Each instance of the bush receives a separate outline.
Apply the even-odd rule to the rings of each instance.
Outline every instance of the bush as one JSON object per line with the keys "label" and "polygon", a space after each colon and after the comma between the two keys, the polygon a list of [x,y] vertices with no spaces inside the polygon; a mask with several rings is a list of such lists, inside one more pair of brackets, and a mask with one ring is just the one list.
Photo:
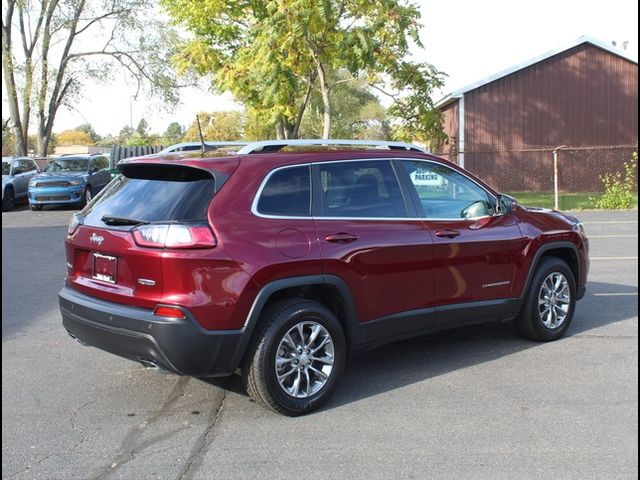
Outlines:
{"label": "bush", "polygon": [[597,203],[597,208],[604,209],[628,209],[633,207],[634,201],[634,191],[637,187],[636,173],[638,158],[638,153],[634,151],[632,161],[624,163],[624,173],[620,172],[613,174],[608,174],[601,178],[605,188],[604,193]]}

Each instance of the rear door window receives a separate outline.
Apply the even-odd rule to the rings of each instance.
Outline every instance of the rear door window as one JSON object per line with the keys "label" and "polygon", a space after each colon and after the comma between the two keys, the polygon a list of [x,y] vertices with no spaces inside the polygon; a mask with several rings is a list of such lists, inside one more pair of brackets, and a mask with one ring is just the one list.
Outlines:
{"label": "rear door window", "polygon": [[180,166],[154,165],[129,165],[124,172],[106,187],[83,212],[85,225],[106,227],[101,219],[105,216],[128,218],[148,222],[197,222],[206,220],[208,207],[215,193],[215,180],[211,173],[199,169]]}
{"label": "rear door window", "polygon": [[317,167],[319,171],[321,188],[320,202],[318,216],[325,217],[348,218],[404,218],[408,216],[407,211],[397,178],[390,161],[348,161],[332,163],[319,163]]}

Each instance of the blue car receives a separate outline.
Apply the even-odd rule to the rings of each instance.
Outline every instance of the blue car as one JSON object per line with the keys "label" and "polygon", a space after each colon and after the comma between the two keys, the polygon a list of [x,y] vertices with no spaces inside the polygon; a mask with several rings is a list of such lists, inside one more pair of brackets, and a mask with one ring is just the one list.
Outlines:
{"label": "blue car", "polygon": [[111,175],[109,171],[109,160],[103,155],[69,155],[56,158],[49,163],[43,172],[35,176],[29,181],[28,192],[29,203],[32,210],[40,210],[45,205],[60,205],[71,204],[81,207],[87,204],[92,198],[96,194],[106,186],[111,180]]}

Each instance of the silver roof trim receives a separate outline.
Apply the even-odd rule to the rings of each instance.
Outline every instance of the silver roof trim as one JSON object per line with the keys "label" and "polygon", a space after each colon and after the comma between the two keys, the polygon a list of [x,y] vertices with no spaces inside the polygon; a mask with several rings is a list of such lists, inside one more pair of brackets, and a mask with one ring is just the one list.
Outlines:
{"label": "silver roof trim", "polygon": [[333,139],[298,139],[294,140],[276,140],[252,142],[239,150],[236,154],[246,154],[257,153],[263,150],[269,151],[269,147],[277,147],[272,150],[278,150],[278,147],[283,148],[289,146],[338,146],[336,145],[373,147],[383,149],[401,149],[423,153],[430,153],[426,148],[413,144],[398,142],[363,140]]}
{"label": "silver roof trim", "polygon": [[633,58],[629,53],[623,50],[619,49],[608,43],[593,37],[586,36],[582,36],[572,42],[559,48],[554,49],[519,64],[514,65],[509,68],[459,89],[454,91],[443,98],[436,103],[435,107],[442,107],[462,97],[464,94],[504,77],[535,64],[543,61],[585,43],[591,44],[636,64],[638,63],[637,58]]}

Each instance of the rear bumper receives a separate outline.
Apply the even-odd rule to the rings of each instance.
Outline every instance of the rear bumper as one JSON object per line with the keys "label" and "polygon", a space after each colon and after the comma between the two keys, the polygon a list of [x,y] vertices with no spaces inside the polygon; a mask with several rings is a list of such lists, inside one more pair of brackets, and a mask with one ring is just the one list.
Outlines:
{"label": "rear bumper", "polygon": [[162,369],[182,375],[199,376],[224,376],[233,374],[240,361],[239,354],[245,330],[219,331],[204,330],[185,310],[186,319],[169,319],[156,316],[149,310],[122,305],[95,299],[79,293],[65,286],[59,293],[59,302],[64,326],[68,333],[82,343],[137,362],[154,364]]}

